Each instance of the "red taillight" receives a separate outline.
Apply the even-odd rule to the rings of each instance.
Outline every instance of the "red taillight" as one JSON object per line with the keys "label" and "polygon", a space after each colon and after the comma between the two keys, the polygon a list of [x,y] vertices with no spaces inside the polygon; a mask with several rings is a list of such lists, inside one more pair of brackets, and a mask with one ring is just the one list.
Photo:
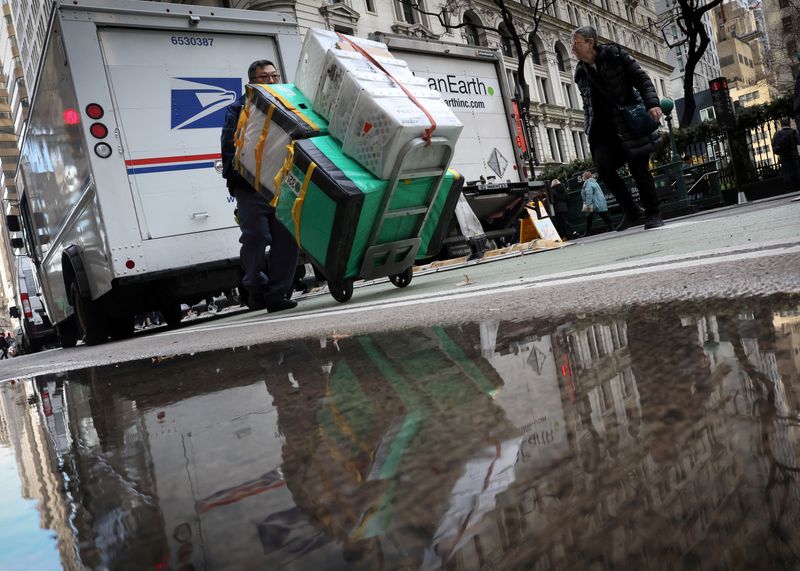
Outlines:
{"label": "red taillight", "polygon": [[126,268],[129,269],[133,269],[135,266],[135,262],[132,260],[128,259],[125,263]]}
{"label": "red taillight", "polygon": [[104,111],[102,107],[97,104],[93,103],[86,106],[86,114],[92,119],[97,120],[103,117]]}
{"label": "red taillight", "polygon": [[80,116],[77,110],[70,108],[63,110],[63,119],[66,125],[77,125],[80,121]]}
{"label": "red taillight", "polygon": [[24,316],[27,318],[32,318],[32,312],[30,303],[29,298],[27,293],[22,293],[21,298],[23,309]]}
{"label": "red taillight", "polygon": [[102,139],[108,135],[108,130],[106,126],[101,123],[93,123],[90,127],[90,132],[94,138]]}

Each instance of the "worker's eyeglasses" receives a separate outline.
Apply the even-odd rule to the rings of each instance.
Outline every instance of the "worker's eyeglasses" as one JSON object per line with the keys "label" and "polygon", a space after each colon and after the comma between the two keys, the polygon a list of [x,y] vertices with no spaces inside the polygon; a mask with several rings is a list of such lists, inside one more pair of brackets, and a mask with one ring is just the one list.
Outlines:
{"label": "worker's eyeglasses", "polygon": [[253,79],[258,79],[271,80],[276,81],[280,79],[280,74],[276,72],[272,73],[264,73],[258,74],[253,77]]}

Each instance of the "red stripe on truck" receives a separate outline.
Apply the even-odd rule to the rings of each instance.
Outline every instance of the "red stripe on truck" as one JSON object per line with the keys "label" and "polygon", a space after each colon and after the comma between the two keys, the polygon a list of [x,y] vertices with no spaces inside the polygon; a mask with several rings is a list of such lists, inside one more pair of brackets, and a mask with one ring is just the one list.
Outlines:
{"label": "red stripe on truck", "polygon": [[179,156],[163,157],[159,157],[140,159],[126,160],[124,165],[130,166],[182,162],[187,161],[210,160],[220,159],[221,155],[219,152],[215,154],[183,155]]}

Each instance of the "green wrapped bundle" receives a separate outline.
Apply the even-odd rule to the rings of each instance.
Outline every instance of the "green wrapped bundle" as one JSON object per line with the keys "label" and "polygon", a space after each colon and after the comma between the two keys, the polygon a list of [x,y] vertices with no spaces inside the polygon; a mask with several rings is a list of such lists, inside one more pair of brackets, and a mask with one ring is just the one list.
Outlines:
{"label": "green wrapped bundle", "polygon": [[[331,283],[358,278],[372,229],[381,215],[382,200],[389,182],[377,178],[354,160],[343,154],[340,143],[328,135],[295,142],[286,159],[282,172],[283,178],[273,203],[279,221],[296,237],[300,246]],[[449,169],[430,207],[428,217],[420,233],[421,243],[415,258],[420,259],[436,255],[440,249],[463,185],[463,177]],[[436,177],[400,180],[389,209],[411,208],[424,205]],[[386,219],[376,240],[377,244],[412,238],[418,218],[412,215]]]}

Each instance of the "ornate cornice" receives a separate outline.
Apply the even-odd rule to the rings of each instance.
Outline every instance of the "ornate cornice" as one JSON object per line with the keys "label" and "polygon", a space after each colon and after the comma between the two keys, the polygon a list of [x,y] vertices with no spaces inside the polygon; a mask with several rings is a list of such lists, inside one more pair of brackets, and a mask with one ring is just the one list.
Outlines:
{"label": "ornate cornice", "polygon": [[432,30],[421,24],[409,24],[405,22],[396,21],[391,27],[392,31],[398,34],[420,38],[436,40],[440,39],[440,35],[434,33]]}
{"label": "ornate cornice", "polygon": [[358,21],[360,17],[360,13],[349,6],[341,2],[337,2],[332,4],[326,4],[320,7],[319,11],[330,23],[337,24],[341,24],[349,26],[355,25]]}

